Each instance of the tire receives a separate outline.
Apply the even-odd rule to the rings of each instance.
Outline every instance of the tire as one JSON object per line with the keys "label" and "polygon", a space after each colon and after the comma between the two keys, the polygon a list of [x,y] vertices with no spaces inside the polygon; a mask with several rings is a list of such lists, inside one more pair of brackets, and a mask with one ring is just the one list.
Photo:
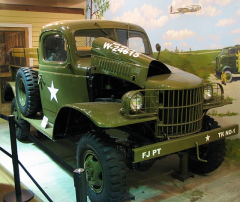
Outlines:
{"label": "tire", "polygon": [[32,69],[27,67],[23,67],[18,70],[16,76],[16,97],[19,108],[22,114],[26,117],[30,117],[36,114],[37,112],[40,108],[40,99],[38,82],[37,77],[35,73]]}
{"label": "tire", "polygon": [[224,71],[226,75],[227,81],[227,83],[231,83],[232,81],[232,77],[233,79],[231,71],[225,70],[227,71]]}
{"label": "tire", "polygon": [[122,202],[126,193],[126,166],[124,162],[120,151],[114,146],[115,144],[109,142],[109,138],[100,134],[96,134],[95,132],[90,132],[82,136],[78,144],[77,151],[77,159],[79,168],[84,168],[86,172],[87,189],[87,193],[89,197],[92,202]]}
{"label": "tire", "polygon": [[11,114],[15,116],[15,120],[19,122],[18,123],[22,126],[24,130],[22,131],[16,124],[16,138],[21,141],[26,140],[28,137],[26,133],[30,131],[30,124],[26,121],[23,119],[19,117],[19,114],[17,108],[15,99],[12,100],[11,110]]}
{"label": "tire", "polygon": [[[201,159],[207,160],[207,163],[203,162],[197,160],[196,152],[196,148],[189,149],[189,170],[198,174],[202,174],[209,173],[217,169],[221,165],[224,160],[225,155],[226,151],[226,146],[225,139],[220,139],[220,140],[212,142],[208,144],[203,145],[199,146],[199,155]],[[209,126],[211,126],[211,129],[207,127],[204,127],[208,129],[206,130],[211,130],[216,128],[220,128],[216,121],[208,116],[204,117],[204,123],[209,123]]]}

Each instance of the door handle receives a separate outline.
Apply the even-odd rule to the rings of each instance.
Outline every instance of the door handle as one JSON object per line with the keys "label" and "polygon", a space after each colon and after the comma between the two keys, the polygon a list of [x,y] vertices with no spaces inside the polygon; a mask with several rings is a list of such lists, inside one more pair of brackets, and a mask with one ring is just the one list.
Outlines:
{"label": "door handle", "polygon": [[42,83],[43,82],[42,75],[43,74],[38,74],[38,84]]}

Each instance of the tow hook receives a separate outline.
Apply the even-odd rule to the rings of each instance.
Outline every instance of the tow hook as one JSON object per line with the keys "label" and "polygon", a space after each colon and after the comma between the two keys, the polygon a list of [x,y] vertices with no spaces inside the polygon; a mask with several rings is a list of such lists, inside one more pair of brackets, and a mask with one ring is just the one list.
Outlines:
{"label": "tow hook", "polygon": [[199,155],[199,146],[197,142],[195,142],[197,155],[197,159],[202,162],[207,163],[207,160],[201,159]]}

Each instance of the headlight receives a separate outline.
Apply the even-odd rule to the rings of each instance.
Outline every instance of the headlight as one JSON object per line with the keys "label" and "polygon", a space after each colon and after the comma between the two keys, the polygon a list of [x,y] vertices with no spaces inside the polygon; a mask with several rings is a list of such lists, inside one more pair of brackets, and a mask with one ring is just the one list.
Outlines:
{"label": "headlight", "polygon": [[130,106],[131,110],[132,110],[136,111],[141,109],[143,105],[143,98],[142,94],[138,92],[139,93],[134,94],[131,99],[130,102]]}
{"label": "headlight", "polygon": [[127,92],[127,93],[123,95],[122,99],[122,103],[123,107],[127,114],[129,114],[129,113],[134,111],[135,112],[136,112],[142,108],[143,106],[143,95],[138,91],[131,91]]}
{"label": "headlight", "polygon": [[213,89],[211,85],[206,85],[204,88],[204,99],[206,100],[210,100],[212,98],[213,94]]}

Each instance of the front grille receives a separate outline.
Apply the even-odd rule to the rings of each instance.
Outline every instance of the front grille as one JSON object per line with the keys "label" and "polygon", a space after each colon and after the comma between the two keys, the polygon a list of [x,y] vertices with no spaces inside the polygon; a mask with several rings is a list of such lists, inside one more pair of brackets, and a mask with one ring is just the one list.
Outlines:
{"label": "front grille", "polygon": [[[222,96],[216,96],[204,104],[204,86],[201,87],[192,89],[184,90],[171,90],[167,89],[159,90],[151,90],[153,89],[145,90],[139,90],[133,91],[127,95],[123,102],[124,107],[120,111],[121,114],[132,119],[135,118],[152,117],[156,117],[157,123],[157,127],[155,127],[155,133],[156,137],[161,138],[174,138],[188,135],[199,132],[202,126],[203,106],[207,107],[213,104],[218,103],[222,100]],[[139,92],[142,94],[144,98],[143,105],[141,110],[135,111],[131,110],[129,106],[130,104],[131,96]],[[221,90],[218,86],[217,88],[214,87],[212,91],[216,93]]]}
{"label": "front grille", "polygon": [[159,94],[159,98],[158,117],[159,118],[158,125],[158,136],[162,137],[167,134],[167,137],[177,137],[192,134],[197,132],[201,129],[202,123],[203,101],[203,87],[198,88],[186,90],[160,90]]}

